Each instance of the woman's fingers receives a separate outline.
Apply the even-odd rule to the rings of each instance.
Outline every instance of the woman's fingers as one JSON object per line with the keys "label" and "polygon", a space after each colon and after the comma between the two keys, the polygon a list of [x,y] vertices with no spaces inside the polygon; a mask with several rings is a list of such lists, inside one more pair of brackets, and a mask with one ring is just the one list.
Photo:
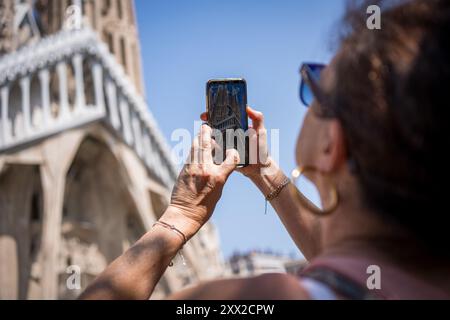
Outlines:
{"label": "woman's fingers", "polygon": [[198,134],[194,139],[192,143],[190,155],[190,163],[188,164],[199,164],[201,160],[200,155],[200,137]]}
{"label": "woman's fingers", "polygon": [[246,110],[248,115],[252,120],[253,124],[253,129],[258,131],[259,130],[264,129],[264,117],[262,113],[253,109],[252,108],[248,106]]}
{"label": "woman's fingers", "polygon": [[239,152],[235,149],[229,149],[227,150],[226,151],[226,156],[225,160],[220,166],[221,170],[227,179],[230,175],[236,168],[240,161]]}
{"label": "woman's fingers", "polygon": [[203,164],[212,164],[213,161],[212,156],[212,141],[211,143],[212,137],[211,138],[212,133],[212,129],[209,126],[205,124],[206,125],[202,125],[200,133],[200,153],[201,157],[200,158]]}
{"label": "woman's fingers", "polygon": [[[262,158],[266,158],[267,150],[266,139],[267,141],[267,135],[264,124],[264,114],[249,107],[247,107],[246,110],[249,117],[252,121],[252,125],[249,125],[250,158],[250,163],[256,163],[265,162],[266,159],[259,159]],[[211,138],[212,134],[212,129],[207,125],[203,125],[200,135],[199,144],[199,151],[200,155],[199,160],[205,163],[213,163],[213,150],[218,151],[221,151],[216,149],[220,146]],[[227,151],[227,157],[221,165],[226,167],[227,175],[234,170],[239,162],[239,155],[237,151],[235,152],[230,150]],[[202,121],[208,121],[208,113],[204,112],[200,117]]]}
{"label": "woman's fingers", "polygon": [[[256,130],[258,130],[264,128],[264,117],[262,113],[258,111],[257,111],[252,108],[248,106],[246,109],[248,116],[252,119],[253,125],[250,127],[252,127]],[[209,113],[205,112],[200,115],[200,119],[205,122],[209,120],[208,118],[208,114]]]}
{"label": "woman's fingers", "polygon": [[212,146],[212,150],[214,150],[221,147],[220,146],[216,141],[217,140],[213,139],[211,141]]}

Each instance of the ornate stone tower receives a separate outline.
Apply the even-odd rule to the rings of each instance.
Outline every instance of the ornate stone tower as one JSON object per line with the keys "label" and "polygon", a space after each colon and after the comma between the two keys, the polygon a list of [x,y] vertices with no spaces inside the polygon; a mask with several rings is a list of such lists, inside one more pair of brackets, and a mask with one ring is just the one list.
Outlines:
{"label": "ornate stone tower", "polygon": [[64,0],[41,0],[40,2],[42,7],[47,6],[47,14],[46,21],[44,24],[46,33],[54,33],[64,28],[64,22],[72,12],[66,11],[70,3],[78,4],[82,7],[83,24],[88,25],[98,33],[103,41],[107,44],[110,51],[117,59],[133,82],[136,87],[141,94],[143,93],[143,86],[141,72],[141,61],[138,31],[136,24],[134,2],[129,0],[80,0],[76,1]]}
{"label": "ornate stone tower", "polygon": [[[73,298],[110,262],[141,236],[165,210],[177,173],[167,144],[142,95],[138,34],[134,17],[134,6],[132,0],[0,0],[0,299],[55,298]],[[196,281],[220,276],[223,270],[214,227],[209,223],[184,248],[187,266],[177,264],[165,273],[153,297],[158,298]]]}
{"label": "ornate stone tower", "polygon": [[[81,8],[82,26],[88,26],[97,32],[103,42],[107,44],[110,52],[114,55],[134,84],[141,95],[145,92],[142,77],[139,38],[135,15],[134,1],[128,0],[3,0],[0,3],[0,54],[13,51],[25,43],[29,43],[33,37],[37,39],[39,35],[51,35],[67,28],[67,24],[77,13],[69,7],[75,5]],[[34,12],[28,9],[32,8]]]}

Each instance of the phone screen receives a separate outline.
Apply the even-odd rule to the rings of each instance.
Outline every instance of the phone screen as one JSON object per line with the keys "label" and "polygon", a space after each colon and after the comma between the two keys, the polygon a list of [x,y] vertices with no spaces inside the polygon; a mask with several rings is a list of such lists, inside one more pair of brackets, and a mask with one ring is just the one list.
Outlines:
{"label": "phone screen", "polygon": [[244,79],[226,79],[222,80],[210,80],[207,85],[207,109],[209,124],[212,128],[220,131],[222,135],[222,139],[215,139],[217,143],[223,150],[222,155],[216,158],[216,162],[222,162],[226,154],[226,149],[234,148],[239,152],[240,158],[240,167],[248,165],[248,139],[246,134],[248,129],[248,118],[246,110],[247,104],[247,87]]}

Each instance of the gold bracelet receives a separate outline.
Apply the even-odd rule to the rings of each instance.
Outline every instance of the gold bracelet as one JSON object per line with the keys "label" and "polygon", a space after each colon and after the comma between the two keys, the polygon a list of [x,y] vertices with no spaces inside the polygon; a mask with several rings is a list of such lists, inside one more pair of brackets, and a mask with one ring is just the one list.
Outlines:
{"label": "gold bracelet", "polygon": [[288,178],[285,179],[285,180],[272,191],[266,196],[265,207],[265,215],[267,215],[267,212],[268,202],[273,200],[279,196],[279,195],[286,186],[290,183],[290,179]]}
{"label": "gold bracelet", "polygon": [[290,179],[288,178],[285,179],[285,180],[272,191],[266,196],[266,200],[269,201],[271,201],[278,197],[282,190],[290,183]]}

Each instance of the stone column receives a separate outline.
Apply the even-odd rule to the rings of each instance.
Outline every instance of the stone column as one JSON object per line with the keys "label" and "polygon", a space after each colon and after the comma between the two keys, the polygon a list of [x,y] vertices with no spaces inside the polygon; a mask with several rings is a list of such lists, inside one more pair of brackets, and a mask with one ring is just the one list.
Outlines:
{"label": "stone column", "polygon": [[119,129],[120,127],[120,121],[118,111],[117,90],[117,89],[113,81],[109,78],[108,78],[106,82],[106,91],[108,102],[110,120],[112,125],[115,129]]}
{"label": "stone column", "polygon": [[39,72],[38,76],[39,76],[41,92],[41,96],[43,112],[43,127],[45,128],[49,125],[51,121],[50,100],[50,75],[48,69],[44,69]]}
{"label": "stone column", "polygon": [[119,98],[120,111],[121,115],[122,123],[124,138],[127,143],[131,145],[133,142],[133,138],[131,130],[130,118],[129,107],[128,102],[122,97]]}
{"label": "stone column", "polygon": [[94,62],[92,66],[92,70],[94,83],[95,97],[96,107],[99,112],[104,112],[105,110],[105,106],[103,88],[103,72],[101,64],[97,62]]}
{"label": "stone column", "polygon": [[44,164],[40,166],[41,174],[43,201],[43,222],[41,248],[39,258],[42,268],[41,285],[43,289],[42,296],[43,299],[54,299],[58,298],[58,260],[60,252],[61,236],[61,229],[66,178],[67,173],[78,149],[84,134],[80,131],[70,131],[51,139],[47,140],[42,146],[42,152],[45,158]]}
{"label": "stone column", "polygon": [[152,163],[152,151],[150,139],[149,134],[148,132],[144,130],[143,139],[144,157],[145,162],[148,167],[151,167]]}
{"label": "stone column", "polygon": [[59,83],[60,112],[58,118],[61,120],[66,120],[70,115],[68,95],[67,73],[67,69],[66,64],[63,60],[63,62],[59,62],[57,65],[57,71]]}
{"label": "stone column", "polygon": [[76,100],[75,104],[74,113],[78,114],[82,112],[86,104],[85,99],[84,77],[83,72],[83,58],[81,54],[75,54],[72,60],[75,76],[75,81],[76,87],[75,85],[76,95]]}
{"label": "stone column", "polygon": [[1,88],[0,93],[1,97],[1,144],[4,145],[8,144],[8,143],[10,139],[10,122],[8,118],[9,96],[9,88],[6,86]]}
{"label": "stone column", "polygon": [[132,119],[132,123],[135,140],[135,149],[138,155],[139,155],[142,159],[144,154],[143,152],[142,139],[142,135],[140,121],[137,113],[133,111]]}
{"label": "stone column", "polygon": [[43,290],[42,295],[42,299],[58,299],[58,256],[60,248],[61,236],[61,229],[63,204],[65,185],[65,176],[63,172],[54,170],[47,165],[41,167],[41,175],[43,192],[44,208],[43,227],[41,251],[42,275],[41,281]]}
{"label": "stone column", "polygon": [[31,201],[33,192],[35,175],[33,166],[16,165],[12,165],[2,176],[0,184],[0,288],[0,300],[5,299],[26,299],[29,277],[28,264],[29,266],[30,238],[30,221]]}
{"label": "stone column", "polygon": [[[158,151],[155,151],[154,156],[155,163],[154,164],[155,168],[164,168],[164,166],[161,160],[161,156]],[[157,169],[159,170],[155,170],[155,172],[158,178],[162,180],[163,180],[163,176],[161,170],[162,169]]]}
{"label": "stone column", "polygon": [[3,234],[5,235],[0,235],[0,256],[2,259],[2,263],[0,263],[0,300],[11,300],[18,299],[18,295],[19,287],[18,289],[19,276],[18,271],[19,267],[17,249],[17,243],[15,239],[11,235],[7,235]]}
{"label": "stone column", "polygon": [[24,125],[23,130],[23,134],[26,138],[27,137],[31,134],[31,126],[30,105],[30,76],[26,76],[20,80],[20,84],[22,101],[23,125]]}

